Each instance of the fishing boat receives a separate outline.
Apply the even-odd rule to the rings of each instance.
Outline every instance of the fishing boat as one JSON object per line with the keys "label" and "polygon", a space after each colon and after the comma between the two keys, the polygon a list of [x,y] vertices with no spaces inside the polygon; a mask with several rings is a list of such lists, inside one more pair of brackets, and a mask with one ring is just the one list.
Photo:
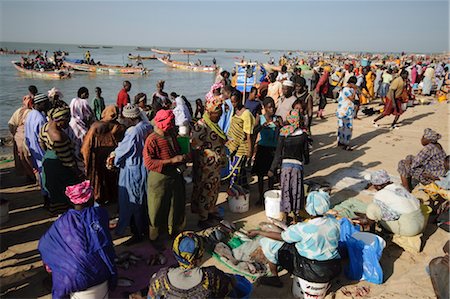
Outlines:
{"label": "fishing boat", "polygon": [[78,48],[83,49],[98,49],[101,47],[97,46],[91,46],[83,45],[79,45]]}
{"label": "fishing boat", "polygon": [[73,71],[61,70],[42,71],[32,70],[24,68],[20,62],[18,61],[12,61],[13,66],[21,73],[34,78],[51,79],[55,80],[71,78]]}
{"label": "fishing boat", "polygon": [[155,60],[157,59],[156,55],[148,56],[132,55],[128,55],[128,59],[133,60],[138,60],[140,58],[142,60]]}
{"label": "fishing boat", "polygon": [[152,48],[151,51],[157,53],[157,54],[170,55],[194,55],[198,53],[196,51],[180,49],[178,52],[172,51],[168,51]]}
{"label": "fishing boat", "polygon": [[146,47],[136,47],[135,50],[138,51],[150,51],[153,49]]}
{"label": "fishing boat", "polygon": [[238,50],[224,50],[224,52],[229,53],[239,53],[242,51]]}
{"label": "fishing boat", "polygon": [[113,46],[102,46],[102,48],[109,49],[113,48]]}
{"label": "fishing boat", "polygon": [[271,52],[269,51],[264,51],[263,53],[266,55],[270,55]]}
{"label": "fishing boat", "polygon": [[97,73],[112,74],[146,74],[150,71],[145,68],[141,67],[124,67],[116,65],[92,65],[75,61],[70,61],[64,60],[64,66],[69,67],[76,71],[89,72]]}
{"label": "fishing boat", "polygon": [[178,69],[183,70],[198,72],[214,72],[218,70],[218,66],[207,66],[197,65],[190,63],[175,61],[167,59],[160,58],[158,57],[157,59],[164,64],[170,67]]}

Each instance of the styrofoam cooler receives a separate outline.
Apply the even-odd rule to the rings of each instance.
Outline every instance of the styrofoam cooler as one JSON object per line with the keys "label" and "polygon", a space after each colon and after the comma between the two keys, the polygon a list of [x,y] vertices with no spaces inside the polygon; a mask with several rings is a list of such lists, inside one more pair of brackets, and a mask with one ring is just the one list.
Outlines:
{"label": "styrofoam cooler", "polygon": [[245,195],[235,196],[230,196],[228,197],[228,201],[229,207],[231,212],[236,213],[244,213],[248,211],[249,209],[250,193],[246,193]]}
{"label": "styrofoam cooler", "polygon": [[294,276],[293,281],[292,292],[295,298],[314,299],[320,299],[325,298],[327,292],[330,286],[330,283],[315,283],[307,281],[298,277]]}
{"label": "styrofoam cooler", "polygon": [[279,190],[270,190],[264,193],[265,203],[265,210],[266,216],[272,218],[280,220],[283,220],[283,214],[281,211],[281,191]]}

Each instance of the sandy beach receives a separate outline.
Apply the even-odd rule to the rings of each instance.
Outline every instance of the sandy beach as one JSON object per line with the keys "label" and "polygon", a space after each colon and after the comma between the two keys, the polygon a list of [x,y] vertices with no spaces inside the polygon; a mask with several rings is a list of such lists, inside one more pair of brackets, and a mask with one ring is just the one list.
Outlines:
{"label": "sandy beach", "polygon": [[[392,121],[392,117],[387,117],[379,122],[380,128],[374,128],[371,123],[375,116],[367,117],[354,121],[353,137],[351,143],[354,147],[354,151],[344,151],[336,146],[336,104],[328,104],[325,110],[326,120],[314,120],[312,131],[314,141],[310,165],[306,166],[306,179],[332,186],[332,203],[338,203],[353,196],[365,202],[370,202],[372,194],[362,190],[360,180],[363,175],[369,171],[385,169],[390,173],[394,180],[398,180],[397,163],[408,154],[417,154],[422,147],[420,141],[424,129],[429,127],[443,135],[440,142],[448,154],[450,150],[449,129],[449,105],[445,103],[438,103],[410,108],[401,116],[398,130],[389,131],[389,126]],[[38,187],[24,184],[22,179],[15,175],[13,162],[0,163],[1,197],[9,201],[10,220],[1,225],[0,282],[0,297],[5,298],[51,298],[51,290],[48,280],[49,276],[44,270],[37,247],[39,239],[57,217],[50,217],[44,209]],[[449,238],[448,233],[436,227],[431,216],[422,238],[423,250],[419,253],[411,253],[388,241],[381,259],[385,282],[381,285],[347,280],[343,273],[334,281],[327,298],[357,298],[356,291],[358,287],[365,286],[369,289],[364,298],[435,298],[430,279],[426,267],[432,258],[443,255],[442,247]],[[255,207],[254,203],[257,198],[256,184],[252,184],[250,212],[242,214],[229,213],[224,186],[218,200],[225,210],[225,219],[239,222],[247,229],[257,228],[258,223],[266,219],[263,208]],[[280,289],[254,285],[253,298],[292,298],[292,278],[283,271],[284,288]],[[197,230],[197,218],[191,214],[189,203],[186,207],[187,229]],[[231,271],[208,255],[204,265],[213,264],[225,271]],[[128,239],[123,238],[114,240],[117,251],[124,250],[125,246],[120,244]],[[116,205],[108,207],[111,218],[116,210]],[[187,187],[190,195],[191,185]]]}

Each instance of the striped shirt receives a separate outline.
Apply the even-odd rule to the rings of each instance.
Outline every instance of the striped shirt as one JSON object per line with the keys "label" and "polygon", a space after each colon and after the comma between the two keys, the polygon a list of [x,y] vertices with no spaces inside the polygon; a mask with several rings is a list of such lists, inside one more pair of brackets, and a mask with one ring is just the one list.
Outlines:
{"label": "striped shirt", "polygon": [[50,137],[48,131],[49,123],[45,123],[41,129],[39,136],[40,142],[46,146],[47,150],[54,150],[57,156],[64,166],[69,167],[76,167],[76,163],[74,155],[74,149],[72,144],[69,138],[65,138],[65,140],[61,141],[53,141]]}
{"label": "striped shirt", "polygon": [[162,136],[154,132],[146,139],[143,151],[144,163],[145,167],[150,171],[158,172],[159,173],[163,173],[164,167],[162,160],[167,160],[181,154],[181,149],[175,137],[169,136]]}

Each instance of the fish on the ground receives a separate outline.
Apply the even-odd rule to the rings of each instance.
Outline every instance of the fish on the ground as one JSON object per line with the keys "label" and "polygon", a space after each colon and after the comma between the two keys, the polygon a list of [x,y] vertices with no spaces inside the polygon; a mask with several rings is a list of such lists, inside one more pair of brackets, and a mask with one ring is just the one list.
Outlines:
{"label": "fish on the ground", "polygon": [[273,224],[277,226],[283,230],[286,230],[288,227],[285,223],[279,220],[269,217],[268,216],[269,221]]}
{"label": "fish on the ground", "polygon": [[214,250],[219,256],[224,257],[229,260],[235,265],[237,265],[239,262],[233,255],[232,251],[227,245],[222,242],[220,242],[216,244]]}
{"label": "fish on the ground", "polygon": [[282,231],[283,230],[279,227],[271,223],[265,222],[261,222],[259,223],[259,227],[262,231],[269,232],[274,232],[281,233]]}

